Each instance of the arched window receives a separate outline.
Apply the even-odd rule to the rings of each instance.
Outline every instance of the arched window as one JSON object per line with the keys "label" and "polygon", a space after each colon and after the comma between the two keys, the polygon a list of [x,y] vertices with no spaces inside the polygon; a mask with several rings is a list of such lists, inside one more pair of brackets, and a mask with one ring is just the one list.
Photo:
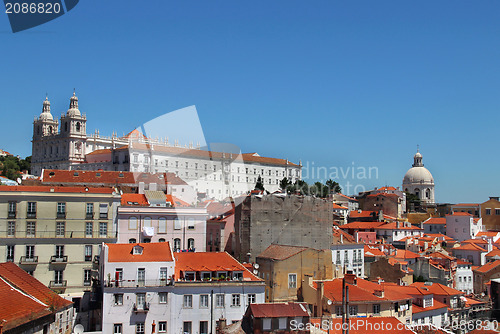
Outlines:
{"label": "arched window", "polygon": [[129,238],[129,243],[132,243],[130,244],[135,243],[136,243],[136,239],[135,238],[131,238],[130,240]]}
{"label": "arched window", "polygon": [[76,131],[79,132],[80,132],[81,127],[80,122],[77,122],[76,125]]}
{"label": "arched window", "polygon": [[165,242],[167,241],[163,238],[161,238],[157,241],[161,242]]}
{"label": "arched window", "polygon": [[430,189],[426,189],[426,198],[428,198],[429,200],[430,196]]}
{"label": "arched window", "polygon": [[420,198],[420,191],[417,187],[415,190],[415,195]]}
{"label": "arched window", "polygon": [[144,220],[144,227],[151,227],[152,225],[151,217],[145,217]]}
{"label": "arched window", "polygon": [[176,251],[180,250],[181,244],[181,240],[179,238],[175,238],[174,241],[174,251]]}
{"label": "arched window", "polygon": [[194,250],[194,240],[193,238],[189,238],[188,241],[188,249],[190,250]]}
{"label": "arched window", "polygon": [[64,128],[67,133],[68,130],[68,122],[65,122]]}
{"label": "arched window", "polygon": [[144,238],[144,243],[151,243],[151,238]]}

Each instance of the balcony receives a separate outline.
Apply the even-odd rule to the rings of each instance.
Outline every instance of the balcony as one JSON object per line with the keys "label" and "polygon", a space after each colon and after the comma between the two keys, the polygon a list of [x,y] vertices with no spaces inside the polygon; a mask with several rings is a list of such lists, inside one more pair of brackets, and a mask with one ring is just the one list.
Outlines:
{"label": "balcony", "polygon": [[14,211],[12,212],[8,212],[8,218],[16,218],[16,212]]}
{"label": "balcony", "polygon": [[51,264],[67,264],[68,257],[66,255],[60,256],[54,255],[56,256],[51,256],[50,261]]}
{"label": "balcony", "polygon": [[133,307],[133,311],[136,313],[145,313],[149,311],[149,303],[145,303],[145,302],[143,303],[137,303],[139,304],[134,303]]}
{"label": "balcony", "polygon": [[37,264],[38,262],[38,256],[32,256],[30,257],[22,256],[20,260],[20,264]]}
{"label": "balcony", "polygon": [[49,286],[49,288],[59,290],[63,289],[62,290],[66,289],[66,285],[68,284],[68,281],[64,280],[65,281],[50,281]]}
{"label": "balcony", "polygon": [[169,286],[173,284],[172,279],[168,279],[150,280],[112,280],[114,279],[109,280],[105,280],[104,285],[106,287],[116,287],[125,288],[148,287],[154,287]]}
{"label": "balcony", "polygon": [[36,218],[36,212],[27,212],[27,218]]}
{"label": "balcony", "polygon": [[66,212],[57,212],[57,219],[65,219],[66,217]]}
{"label": "balcony", "polygon": [[100,213],[99,215],[99,219],[108,219],[108,213]]}
{"label": "balcony", "polygon": [[94,213],[92,212],[86,212],[86,219],[93,219],[94,217]]}

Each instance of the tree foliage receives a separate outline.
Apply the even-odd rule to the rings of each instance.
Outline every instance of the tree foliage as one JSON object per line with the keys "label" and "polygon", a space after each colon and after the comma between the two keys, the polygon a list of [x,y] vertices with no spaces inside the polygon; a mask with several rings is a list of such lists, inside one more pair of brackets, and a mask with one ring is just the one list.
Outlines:
{"label": "tree foliage", "polygon": [[257,190],[263,191],[265,190],[263,182],[261,177],[260,174],[258,178],[254,189]]}
{"label": "tree foliage", "polygon": [[[310,185],[306,182],[302,180],[298,180],[292,184],[289,182],[286,188],[287,192],[299,194],[304,195],[311,195],[322,198],[327,198],[330,194],[335,193],[341,193],[341,188],[339,184],[333,180],[329,180],[324,184],[320,182],[315,182],[314,184]],[[281,183],[285,184],[284,179]]]}
{"label": "tree foliage", "polygon": [[26,170],[30,171],[31,163],[31,156],[24,159],[19,159],[18,157],[10,156],[0,156],[0,168],[2,171],[2,175],[10,179],[15,180],[21,176],[21,171]]}

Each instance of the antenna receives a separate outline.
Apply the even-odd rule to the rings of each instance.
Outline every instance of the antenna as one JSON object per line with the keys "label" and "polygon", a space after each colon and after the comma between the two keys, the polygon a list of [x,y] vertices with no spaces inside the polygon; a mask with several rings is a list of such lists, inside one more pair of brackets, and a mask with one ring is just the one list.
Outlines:
{"label": "antenna", "polygon": [[74,329],[73,333],[77,334],[81,334],[84,333],[84,326],[80,324],[77,324],[74,328]]}

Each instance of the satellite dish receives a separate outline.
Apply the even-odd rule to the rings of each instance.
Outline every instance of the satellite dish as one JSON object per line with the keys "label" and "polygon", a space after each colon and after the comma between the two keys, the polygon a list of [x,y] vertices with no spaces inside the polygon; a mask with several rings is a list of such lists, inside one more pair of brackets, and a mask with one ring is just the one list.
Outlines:
{"label": "satellite dish", "polygon": [[259,269],[259,267],[260,267],[258,263],[256,263],[252,266],[254,266],[254,269]]}
{"label": "satellite dish", "polygon": [[254,269],[253,272],[254,275],[257,275],[258,274],[258,270]]}
{"label": "satellite dish", "polygon": [[16,180],[18,184],[21,184],[22,182],[21,178],[17,178]]}
{"label": "satellite dish", "polygon": [[84,331],[84,326],[80,324],[77,324],[74,328],[74,333],[77,334],[82,334]]}
{"label": "satellite dish", "polygon": [[328,299],[327,302],[328,305],[332,305],[332,301]]}

